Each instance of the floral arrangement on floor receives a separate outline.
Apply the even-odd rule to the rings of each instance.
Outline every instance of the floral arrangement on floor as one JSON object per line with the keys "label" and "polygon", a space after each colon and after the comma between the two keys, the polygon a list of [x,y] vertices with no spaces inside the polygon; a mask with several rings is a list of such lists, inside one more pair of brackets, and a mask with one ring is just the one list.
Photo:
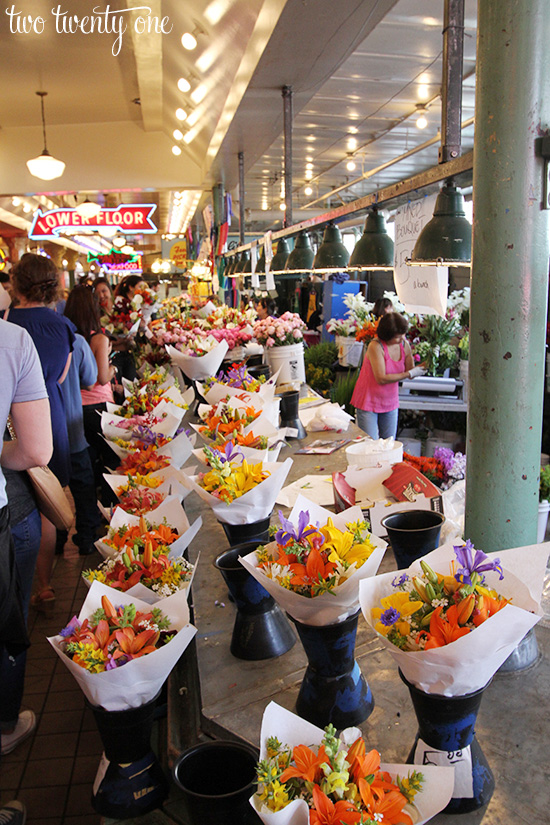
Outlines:
{"label": "floral arrangement on floor", "polygon": [[308,510],[299,512],[297,527],[278,510],[281,527],[274,535],[276,548],[259,547],[257,551],[258,567],[268,577],[276,581],[283,587],[310,598],[332,590],[347,580],[353,572],[361,567],[375,549],[366,522],[348,523],[344,531],[337,529],[330,517],[325,526],[319,528],[311,524]]}
{"label": "floral arrangement on floor", "polygon": [[147,541],[143,550],[134,552],[131,547],[113,557],[106,560],[95,570],[85,570],[82,574],[84,579],[90,583],[96,580],[121,591],[125,592],[136,585],[141,584],[150,589],[159,598],[165,598],[180,590],[186,589],[189,585],[193,574],[193,565],[182,557],[171,558],[158,547],[154,551],[152,542]]}
{"label": "floral arrangement on floor", "polygon": [[510,601],[485,584],[484,572],[495,571],[504,579],[499,558],[490,559],[484,552],[475,549],[469,540],[463,545],[454,546],[456,559],[447,575],[434,571],[425,560],[420,560],[422,575],[411,577],[404,573],[396,576],[392,583],[396,591],[381,599],[381,607],[372,608],[372,618],[376,621],[375,629],[400,649],[407,651],[429,650],[449,644],[468,634],[504,607]]}
{"label": "floral arrangement on floor", "polygon": [[261,410],[256,411],[253,407],[239,408],[233,407],[229,404],[222,403],[210,408],[203,419],[204,424],[198,428],[199,433],[204,437],[223,444],[227,439],[231,438],[238,433],[242,433],[245,428],[259,417],[261,413]]}
{"label": "floral arrangement on floor", "polygon": [[278,318],[270,317],[255,322],[253,330],[253,336],[257,342],[269,348],[279,346],[291,345],[303,342],[303,330],[307,329],[307,325],[302,320],[297,313],[286,312]]}
{"label": "floral arrangement on floor", "polygon": [[335,727],[327,725],[321,746],[313,747],[301,743],[293,748],[280,742],[277,737],[270,737],[266,742],[267,757],[259,762],[257,769],[258,781],[258,798],[267,811],[276,812],[284,809],[294,800],[305,800],[309,809],[309,825],[342,825],[386,823],[393,825],[410,825],[418,819],[418,812],[413,808],[415,796],[422,791],[424,775],[416,770],[409,770],[406,776],[397,776],[394,782],[389,773],[381,768],[379,751],[373,750],[367,751],[364,740],[360,737],[347,746],[337,737]]}
{"label": "floral arrangement on floor", "polygon": [[153,652],[171,640],[170,622],[157,607],[146,613],[137,610],[133,604],[119,606],[115,608],[107,597],[103,596],[101,602],[103,606],[90,617],[81,622],[75,616],[60,633],[64,640],[63,651],[74,663],[91,673],[99,673],[121,667],[131,661]]}
{"label": "floral arrangement on floor", "polygon": [[239,463],[233,452],[233,461],[229,460],[226,453],[215,450],[210,450],[208,458],[210,469],[207,473],[198,473],[197,484],[216,498],[229,504],[253,489],[270,476],[270,472],[263,468],[262,463],[250,464],[243,458]]}

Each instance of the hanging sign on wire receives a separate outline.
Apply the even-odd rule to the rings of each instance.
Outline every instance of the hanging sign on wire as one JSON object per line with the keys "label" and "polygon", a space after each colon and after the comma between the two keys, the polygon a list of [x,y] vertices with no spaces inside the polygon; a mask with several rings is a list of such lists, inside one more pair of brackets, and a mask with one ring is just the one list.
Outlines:
{"label": "hanging sign on wire", "polygon": [[405,261],[410,258],[417,239],[425,224],[432,219],[437,193],[405,204],[398,209],[395,214],[394,280],[397,294],[400,300],[405,305],[407,313],[416,314],[436,314],[444,317],[446,309],[448,285],[448,267],[432,266],[410,266]]}
{"label": "hanging sign on wire", "polygon": [[257,243],[258,242],[254,241],[251,246],[251,285],[253,289],[259,288],[260,284],[259,281],[259,277],[256,271],[257,263]]}
{"label": "hanging sign on wire", "polygon": [[267,291],[274,290],[276,289],[274,279],[270,268],[273,257],[272,244],[272,235],[271,230],[264,234],[264,249],[265,261],[266,287]]}

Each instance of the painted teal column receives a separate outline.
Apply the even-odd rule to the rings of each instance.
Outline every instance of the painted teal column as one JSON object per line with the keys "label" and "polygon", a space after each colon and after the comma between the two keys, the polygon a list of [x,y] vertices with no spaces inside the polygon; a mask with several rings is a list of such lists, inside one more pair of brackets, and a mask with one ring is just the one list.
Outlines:
{"label": "painted teal column", "polygon": [[543,399],[549,254],[549,212],[542,208],[544,164],[540,154],[540,138],[550,127],[550,75],[547,58],[550,41],[550,2],[546,0],[479,0],[474,161],[474,213],[470,345],[470,393],[467,442],[466,513],[465,536],[483,551],[494,551],[536,542]]}

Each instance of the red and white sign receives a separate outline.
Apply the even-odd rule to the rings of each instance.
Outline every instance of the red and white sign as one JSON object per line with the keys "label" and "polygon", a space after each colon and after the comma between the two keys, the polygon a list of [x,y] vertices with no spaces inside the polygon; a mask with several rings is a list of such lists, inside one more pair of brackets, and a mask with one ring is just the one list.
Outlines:
{"label": "red and white sign", "polygon": [[28,237],[33,240],[47,240],[57,237],[61,234],[96,232],[101,233],[102,228],[115,228],[121,234],[152,234],[158,231],[151,218],[156,208],[156,204],[135,204],[131,205],[121,205],[115,208],[104,208],[96,215],[92,217],[85,217],[79,214],[76,209],[69,208],[57,209],[42,213],[40,209],[36,211]]}

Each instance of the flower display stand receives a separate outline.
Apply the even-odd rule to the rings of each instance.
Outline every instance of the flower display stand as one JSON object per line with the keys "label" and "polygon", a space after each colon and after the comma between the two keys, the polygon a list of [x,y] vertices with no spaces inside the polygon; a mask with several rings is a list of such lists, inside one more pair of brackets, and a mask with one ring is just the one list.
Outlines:
{"label": "flower display stand", "polygon": [[485,687],[469,694],[451,697],[427,693],[412,685],[399,670],[399,675],[409,690],[418,723],[418,731],[407,761],[411,764],[422,765],[430,764],[455,766],[455,784],[452,798],[443,812],[450,814],[460,814],[474,811],[486,805],[492,797],[495,785],[494,777],[475,735],[475,723]]}
{"label": "flower display stand", "polygon": [[308,665],[300,689],[296,704],[297,715],[322,728],[331,723],[338,729],[359,725],[373,712],[374,704],[372,693],[354,657],[357,626],[360,610],[342,622],[321,626],[308,625],[292,618],[308,659]]}
{"label": "flower display stand", "polygon": [[266,518],[258,521],[245,524],[231,524],[220,522],[230,546],[235,546],[247,542],[255,541],[258,543],[267,543],[269,540],[269,531],[271,514]]}
{"label": "flower display stand", "polygon": [[254,541],[237,545],[218,555],[213,563],[224,579],[237,609],[230,647],[232,655],[240,659],[256,661],[280,656],[292,648],[296,641],[295,635],[284,613],[272,597],[246,569],[239,561],[239,556],[244,556],[256,550],[260,542]]}
{"label": "flower display stand", "polygon": [[169,783],[150,744],[155,708],[158,696],[139,707],[120,711],[108,711],[87,702],[93,713],[104,747],[104,755],[98,769],[93,788],[92,805],[99,814],[118,819],[124,819],[141,816],[159,807],[169,794]]}

